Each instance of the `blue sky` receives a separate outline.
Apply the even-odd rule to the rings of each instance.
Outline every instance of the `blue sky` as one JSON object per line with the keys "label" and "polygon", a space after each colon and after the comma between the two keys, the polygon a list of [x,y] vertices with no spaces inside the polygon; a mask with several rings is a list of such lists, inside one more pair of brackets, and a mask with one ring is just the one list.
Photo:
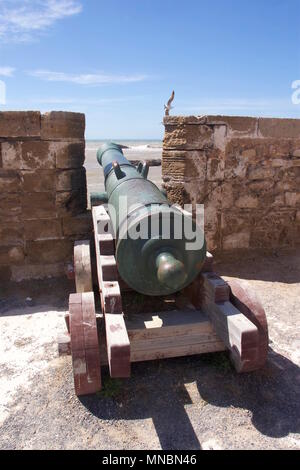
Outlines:
{"label": "blue sky", "polygon": [[300,36],[299,32],[300,0],[163,0],[0,0],[0,79],[6,83],[6,105],[0,105],[2,110],[15,109],[65,110],[85,112],[87,120],[86,138],[145,138],[154,139],[163,137],[163,107],[173,88],[176,94],[172,114],[216,114],[300,117],[300,105],[292,104],[292,82],[300,79]]}

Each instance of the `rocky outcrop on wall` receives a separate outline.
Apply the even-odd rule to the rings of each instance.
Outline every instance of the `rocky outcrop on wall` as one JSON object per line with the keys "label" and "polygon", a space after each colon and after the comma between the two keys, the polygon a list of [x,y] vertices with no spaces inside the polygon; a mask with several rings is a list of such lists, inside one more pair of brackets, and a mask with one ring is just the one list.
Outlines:
{"label": "rocky outcrop on wall", "polygon": [[274,248],[278,247],[293,246],[300,242],[300,120],[217,116],[193,117],[169,116],[164,119],[165,131],[162,162],[163,182],[169,198],[173,203],[203,203],[205,207],[205,230],[209,250],[222,252],[240,249]]}
{"label": "rocky outcrop on wall", "polygon": [[76,113],[53,112],[42,115],[38,112],[0,112],[0,279],[18,279],[51,276],[65,273],[68,263],[72,262],[73,242],[79,238],[87,238],[91,231],[91,216],[87,209],[86,177],[84,168],[85,148],[84,134],[85,128],[85,115]]}

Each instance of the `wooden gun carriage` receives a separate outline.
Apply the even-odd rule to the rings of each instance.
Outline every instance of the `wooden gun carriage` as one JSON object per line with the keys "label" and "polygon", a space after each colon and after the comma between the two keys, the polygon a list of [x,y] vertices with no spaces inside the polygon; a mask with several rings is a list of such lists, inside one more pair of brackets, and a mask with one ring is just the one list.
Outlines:
{"label": "wooden gun carriage", "polygon": [[[135,362],[215,352],[229,350],[230,358],[237,372],[250,372],[262,367],[266,361],[268,345],[268,332],[266,316],[263,308],[253,292],[247,286],[237,281],[226,282],[213,271],[213,258],[208,252],[201,272],[191,284],[175,294],[164,296],[153,302],[153,311],[137,312],[131,308],[135,293],[125,283],[119,275],[115,255],[115,242],[112,234],[111,221],[104,204],[92,207],[96,272],[93,277],[89,240],[75,242],[74,253],[74,261],[76,293],[69,295],[69,312],[66,316],[68,335],[58,343],[60,354],[71,354],[72,358],[75,389],[77,395],[91,394],[101,390],[101,366],[109,366],[110,376],[114,378],[130,377],[131,362]],[[95,295],[100,297],[101,312],[96,313],[95,304]]]}

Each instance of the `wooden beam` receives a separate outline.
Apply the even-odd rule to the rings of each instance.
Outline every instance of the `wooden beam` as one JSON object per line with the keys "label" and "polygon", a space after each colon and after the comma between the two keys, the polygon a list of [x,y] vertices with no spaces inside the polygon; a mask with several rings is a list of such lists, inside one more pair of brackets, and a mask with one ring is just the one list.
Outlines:
{"label": "wooden beam", "polygon": [[105,325],[108,363],[111,377],[130,377],[130,343],[124,319],[116,262],[114,254],[114,242],[110,218],[104,206],[97,206],[93,208],[93,220],[95,236],[96,254],[97,269],[102,308],[105,320]]}
{"label": "wooden beam", "polygon": [[73,369],[75,392],[77,396],[95,393],[101,389],[100,352],[96,319],[93,292],[88,293],[71,294],[69,300],[71,349]]}
{"label": "wooden beam", "polygon": [[79,241],[75,241],[74,248],[74,264],[75,274],[76,292],[80,293],[85,292],[89,292],[93,290],[92,283],[91,263],[90,252],[90,240],[81,240]]}
{"label": "wooden beam", "polygon": [[255,359],[259,342],[259,336],[257,327],[229,301],[230,292],[229,287],[225,281],[217,276],[212,276],[205,274],[201,274],[202,282],[201,286],[202,292],[201,308],[208,316],[213,324],[217,334],[231,352],[231,359],[237,371],[242,372],[248,370],[249,366]]}

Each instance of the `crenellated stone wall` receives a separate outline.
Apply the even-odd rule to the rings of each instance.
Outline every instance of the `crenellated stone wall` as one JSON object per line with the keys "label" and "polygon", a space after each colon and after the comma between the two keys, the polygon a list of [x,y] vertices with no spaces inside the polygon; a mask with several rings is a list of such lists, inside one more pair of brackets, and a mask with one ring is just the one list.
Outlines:
{"label": "crenellated stone wall", "polygon": [[224,252],[239,249],[273,249],[279,247],[291,247],[300,243],[300,119],[283,119],[213,116],[194,117],[170,116],[164,119],[165,131],[162,162],[163,184],[171,201],[175,203],[205,203],[205,230],[209,250],[216,252]]}
{"label": "crenellated stone wall", "polygon": [[72,262],[74,240],[89,237],[91,230],[91,217],[87,207],[86,177],[83,165],[85,156],[85,115],[76,113],[54,112],[40,115],[40,112],[0,112],[0,279],[11,280],[60,275],[65,273],[68,263]]}

